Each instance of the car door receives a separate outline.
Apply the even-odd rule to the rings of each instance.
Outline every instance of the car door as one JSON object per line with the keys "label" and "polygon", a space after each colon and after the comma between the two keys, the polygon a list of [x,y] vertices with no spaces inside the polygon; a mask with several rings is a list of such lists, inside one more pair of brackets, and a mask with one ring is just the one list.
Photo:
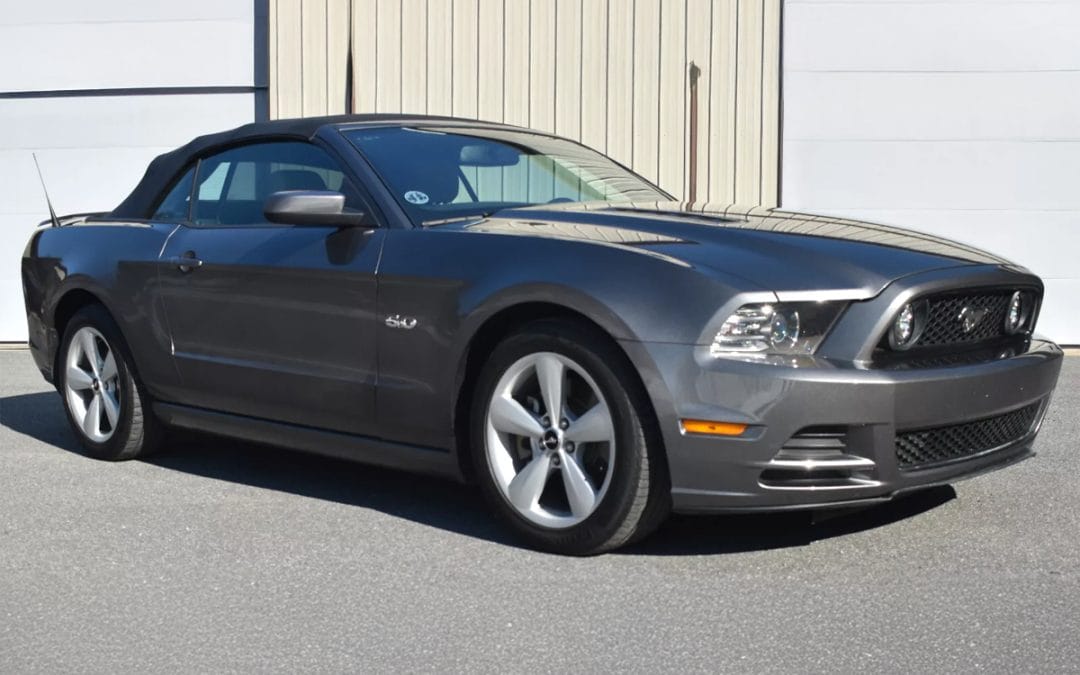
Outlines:
{"label": "car door", "polygon": [[[372,434],[376,377],[375,331],[376,269],[385,230],[377,227],[366,199],[327,150],[309,143],[289,141],[243,145],[203,158],[196,164],[189,218],[177,228],[162,251],[159,276],[180,384],[179,403],[240,415],[359,434]],[[293,189],[338,191],[346,194],[346,208],[367,212],[371,227],[297,226],[269,223],[262,214],[263,201],[274,192]]]}

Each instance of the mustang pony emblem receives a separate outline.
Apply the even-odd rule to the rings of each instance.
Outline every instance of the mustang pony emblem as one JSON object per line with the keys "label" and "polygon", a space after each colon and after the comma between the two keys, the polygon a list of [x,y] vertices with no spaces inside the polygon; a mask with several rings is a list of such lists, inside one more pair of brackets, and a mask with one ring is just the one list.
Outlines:
{"label": "mustang pony emblem", "polygon": [[965,306],[960,312],[956,320],[961,323],[961,329],[964,334],[970,334],[979,324],[989,311],[985,308],[973,308]]}

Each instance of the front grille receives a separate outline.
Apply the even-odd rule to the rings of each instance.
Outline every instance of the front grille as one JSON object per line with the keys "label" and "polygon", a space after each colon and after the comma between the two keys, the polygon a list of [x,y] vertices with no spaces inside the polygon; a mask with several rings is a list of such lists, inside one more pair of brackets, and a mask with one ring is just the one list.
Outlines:
{"label": "front grille", "polygon": [[900,468],[904,470],[929,467],[974,455],[1010,444],[1021,439],[1029,433],[1037,418],[1041,402],[1037,402],[1022,408],[996,416],[966,423],[912,431],[898,432],[895,439],[895,451]]}
{"label": "front grille", "polygon": [[1017,336],[1011,339],[996,341],[987,346],[973,346],[972,348],[959,351],[928,350],[912,354],[905,352],[875,354],[876,362],[879,367],[890,370],[908,370],[964,366],[1009,358],[1025,352],[1030,344],[1030,339],[1026,336]]}
{"label": "front grille", "polygon": [[[890,343],[890,330],[881,336],[872,356],[874,367],[894,369],[935,368],[974,364],[1009,357],[1025,350],[1037,317],[1041,296],[1037,290],[1002,287],[990,287],[977,289],[945,291],[917,298],[910,303],[915,308],[917,337],[911,346],[903,350],[893,348]],[[1012,297],[1019,289],[1022,294],[1022,314],[1020,328],[1016,334],[1008,334],[1005,329],[1005,321]]]}
{"label": "front grille", "polygon": [[[1013,290],[1003,290],[957,295],[931,296],[928,300],[929,304],[926,327],[914,347],[928,347],[977,343],[1005,336],[1004,323]],[[969,313],[977,312],[984,314],[970,332],[964,333],[964,322],[960,314],[966,310]]]}

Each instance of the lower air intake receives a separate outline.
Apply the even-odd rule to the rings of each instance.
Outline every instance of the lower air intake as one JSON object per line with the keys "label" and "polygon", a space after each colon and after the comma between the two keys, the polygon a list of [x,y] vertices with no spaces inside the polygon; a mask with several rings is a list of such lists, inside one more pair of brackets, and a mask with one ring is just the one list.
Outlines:
{"label": "lower air intake", "polygon": [[895,441],[895,450],[900,469],[905,470],[927,468],[964,458],[1008,445],[1020,440],[1030,432],[1038,416],[1041,402],[1037,402],[1022,408],[989,418],[961,424],[897,433]]}

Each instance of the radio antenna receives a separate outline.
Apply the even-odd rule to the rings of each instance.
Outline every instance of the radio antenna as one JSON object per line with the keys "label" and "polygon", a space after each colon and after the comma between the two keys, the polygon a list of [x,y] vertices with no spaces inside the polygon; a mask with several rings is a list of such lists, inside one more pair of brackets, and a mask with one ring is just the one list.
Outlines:
{"label": "radio antenna", "polygon": [[57,217],[51,202],[35,152],[32,155],[43,190],[49,211],[51,223],[53,227],[61,227]]}

